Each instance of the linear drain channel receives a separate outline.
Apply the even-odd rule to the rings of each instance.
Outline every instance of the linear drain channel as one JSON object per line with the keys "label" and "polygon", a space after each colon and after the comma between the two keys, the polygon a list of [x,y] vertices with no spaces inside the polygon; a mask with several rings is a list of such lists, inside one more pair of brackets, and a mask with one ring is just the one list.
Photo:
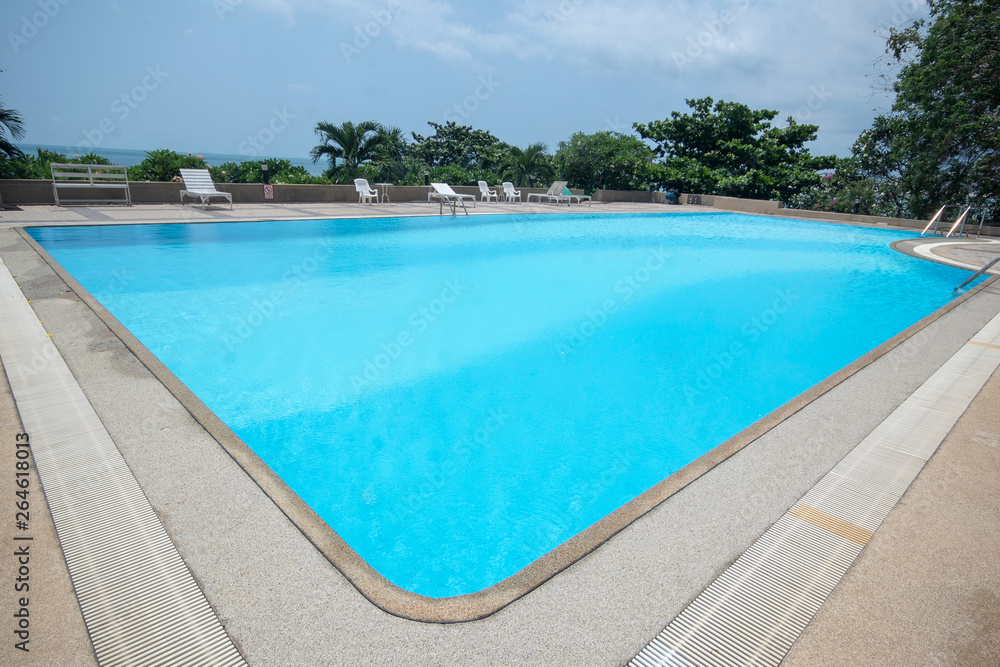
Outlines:
{"label": "linear drain channel", "polygon": [[732,667],[750,665],[778,665],[889,513],[1000,363],[1000,318],[999,314],[937,371],[693,601],[628,664],[638,667]]}
{"label": "linear drain channel", "polygon": [[[246,665],[156,515],[114,443],[5,266],[0,264],[0,351],[23,426],[30,435],[33,455],[77,597],[99,663],[103,666],[128,665],[216,665],[222,667]],[[39,359],[47,360],[44,365],[31,365]]]}

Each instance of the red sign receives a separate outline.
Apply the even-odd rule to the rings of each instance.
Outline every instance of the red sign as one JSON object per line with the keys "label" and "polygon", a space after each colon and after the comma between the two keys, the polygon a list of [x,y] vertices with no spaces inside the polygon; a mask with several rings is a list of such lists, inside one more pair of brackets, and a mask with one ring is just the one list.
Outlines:
{"label": "red sign", "polygon": [[264,200],[274,200],[274,186],[271,184],[263,184],[263,196]]}

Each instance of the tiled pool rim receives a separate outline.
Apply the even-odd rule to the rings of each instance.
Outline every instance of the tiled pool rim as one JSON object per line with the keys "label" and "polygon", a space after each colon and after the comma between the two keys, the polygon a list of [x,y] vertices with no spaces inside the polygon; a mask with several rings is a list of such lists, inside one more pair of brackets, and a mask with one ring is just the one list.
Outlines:
{"label": "tiled pool rim", "polygon": [[635,521],[791,416],[977,293],[997,279],[992,278],[957,298],[761,419],[510,577],[482,591],[461,596],[435,599],[412,593],[392,584],[365,562],[240,439],[32,238],[20,227],[17,232],[144,366],[150,371],[328,561],[370,602],[388,613],[410,620],[435,623],[473,622],[491,615],[527,594],[596,549]]}

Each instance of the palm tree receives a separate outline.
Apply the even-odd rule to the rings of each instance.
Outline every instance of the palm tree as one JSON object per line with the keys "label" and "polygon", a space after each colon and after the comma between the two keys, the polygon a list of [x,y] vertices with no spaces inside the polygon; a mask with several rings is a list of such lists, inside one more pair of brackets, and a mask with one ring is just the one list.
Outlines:
{"label": "palm tree", "polygon": [[7,159],[15,159],[23,157],[23,153],[13,142],[24,138],[25,132],[22,119],[20,115],[17,111],[5,108],[0,99],[0,151],[5,155]]}
{"label": "palm tree", "polygon": [[378,172],[378,178],[383,181],[396,182],[405,178],[406,166],[404,159],[406,141],[402,130],[397,127],[381,126],[379,130],[381,137],[381,144],[376,156],[372,158],[372,164]]}
{"label": "palm tree", "polygon": [[317,123],[315,134],[322,139],[322,143],[314,147],[310,153],[315,164],[321,157],[327,156],[330,165],[326,172],[327,176],[336,180],[346,181],[357,177],[361,164],[380,157],[388,139],[381,124],[374,121],[365,121],[355,124],[348,120],[338,126],[324,121]]}
{"label": "palm tree", "polygon": [[550,156],[546,154],[547,147],[545,143],[539,142],[530,145],[523,150],[517,147],[510,147],[504,167],[504,175],[518,186],[530,185],[534,181],[545,182],[551,180],[554,172]]}

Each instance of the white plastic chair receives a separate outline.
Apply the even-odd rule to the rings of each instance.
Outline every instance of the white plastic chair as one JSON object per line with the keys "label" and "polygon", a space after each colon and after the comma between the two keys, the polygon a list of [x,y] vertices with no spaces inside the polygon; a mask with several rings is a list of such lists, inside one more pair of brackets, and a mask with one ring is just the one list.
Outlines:
{"label": "white plastic chair", "polygon": [[379,204],[379,195],[377,191],[372,189],[366,179],[358,178],[353,180],[359,196],[359,204],[364,204],[367,199],[370,204],[370,200],[374,199],[376,204]]}
{"label": "white plastic chair", "polygon": [[478,184],[481,194],[481,201],[488,201],[492,198],[499,202],[499,197],[497,192],[490,190],[486,181],[480,180]]}
{"label": "white plastic chair", "polygon": [[505,201],[510,202],[516,197],[518,201],[521,201],[521,194],[520,190],[515,190],[513,184],[510,182],[503,182],[502,186],[503,190],[504,196]]}

